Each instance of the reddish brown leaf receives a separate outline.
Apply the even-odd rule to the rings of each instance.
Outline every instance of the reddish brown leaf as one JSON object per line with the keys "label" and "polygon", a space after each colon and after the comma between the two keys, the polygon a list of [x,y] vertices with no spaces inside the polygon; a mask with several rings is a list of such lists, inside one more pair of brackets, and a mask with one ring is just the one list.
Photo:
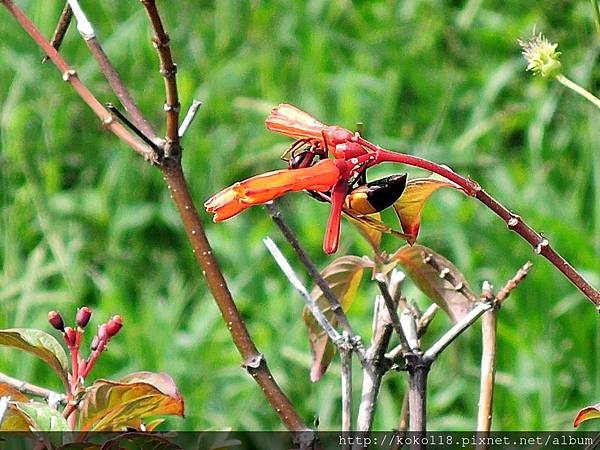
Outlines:
{"label": "reddish brown leaf", "polygon": [[171,377],[165,373],[158,374],[147,372],[139,372],[127,376],[119,382],[101,379],[95,382],[87,391],[86,395],[81,403],[80,429],[84,431],[117,431],[131,423],[135,424],[145,417],[160,415],[174,415],[183,416],[184,410],[184,403]]}
{"label": "reddish brown leaf", "polygon": [[[338,298],[345,312],[349,309],[357,291],[364,269],[368,267],[373,267],[373,262],[365,258],[360,258],[356,256],[343,256],[336,259],[322,271],[322,275]],[[323,329],[319,325],[307,308],[304,308],[303,317],[307,327],[313,354],[313,362],[311,370],[311,381],[317,382],[325,372],[335,354],[335,347]],[[330,322],[335,326],[337,322],[328,301],[323,295],[320,288],[315,287],[310,295]]]}
{"label": "reddish brown leaf", "polygon": [[418,178],[409,180],[403,193],[400,198],[393,206],[399,218],[403,230],[407,237],[407,242],[412,245],[416,242],[421,222],[421,216],[424,205],[428,198],[437,190],[443,187],[456,187],[456,185],[448,181],[442,180],[432,177],[428,178]]}
{"label": "reddish brown leaf", "polygon": [[383,231],[372,225],[368,219],[375,221],[381,222],[381,213],[375,213],[367,216],[356,214],[351,215],[347,213],[347,216],[351,222],[355,225],[361,234],[370,244],[375,251],[379,250],[381,240]]}
{"label": "reddish brown leaf", "polygon": [[[470,311],[477,300],[477,296],[471,290],[463,274],[449,261],[441,255],[426,247],[419,245],[411,246],[407,245],[399,249],[392,257],[400,263],[408,275],[419,289],[446,312],[455,324]],[[454,284],[447,280],[453,278]],[[426,257],[432,258],[427,262]],[[447,271],[446,276],[441,275]]]}
{"label": "reddish brown leaf", "polygon": [[30,399],[24,394],[11,385],[4,383],[0,383],[0,397],[10,397],[10,400],[15,401],[22,402],[26,402]]}
{"label": "reddish brown leaf", "polygon": [[574,421],[574,427],[578,426],[583,422],[588,420],[600,418],[600,403],[581,409],[578,413]]}

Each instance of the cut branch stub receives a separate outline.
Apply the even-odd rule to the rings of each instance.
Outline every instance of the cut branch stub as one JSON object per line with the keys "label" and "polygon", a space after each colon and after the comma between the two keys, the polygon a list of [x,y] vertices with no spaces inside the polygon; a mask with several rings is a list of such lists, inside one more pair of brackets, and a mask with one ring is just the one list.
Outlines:
{"label": "cut branch stub", "polygon": [[401,247],[392,257],[402,265],[408,275],[419,289],[446,312],[454,323],[462,319],[472,308],[477,301],[477,297],[470,288],[463,274],[449,261],[441,255],[426,247],[419,245]]}
{"label": "cut branch stub", "polygon": [[[340,301],[343,310],[347,312],[353,301],[365,268],[374,266],[373,262],[368,259],[355,256],[343,256],[336,259],[320,273]],[[335,346],[307,308],[303,312],[303,317],[307,327],[313,355],[313,360],[310,377],[313,382],[318,381],[327,369],[336,351]],[[335,326],[337,321],[329,303],[318,286],[314,287],[310,295],[329,321]]]}

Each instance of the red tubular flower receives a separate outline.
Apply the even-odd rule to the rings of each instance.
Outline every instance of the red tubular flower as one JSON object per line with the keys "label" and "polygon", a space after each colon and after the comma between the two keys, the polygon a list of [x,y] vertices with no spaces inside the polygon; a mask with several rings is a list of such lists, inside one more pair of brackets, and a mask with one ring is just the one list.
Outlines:
{"label": "red tubular flower", "polygon": [[238,182],[216,194],[204,203],[207,212],[215,213],[213,220],[217,222],[225,220],[241,212],[250,206],[268,202],[290,191],[301,191],[307,189],[322,192],[329,191],[338,181],[342,177],[347,176],[348,169],[346,162],[341,160],[325,159],[310,167],[291,170],[278,170],[255,176],[240,182]]}
{"label": "red tubular flower", "polygon": [[281,133],[296,139],[307,139],[322,140],[322,133],[326,126],[309,114],[299,109],[292,105],[286,104],[280,104],[279,106],[272,109],[270,114],[266,120],[266,125],[269,130]]}
{"label": "red tubular flower", "polygon": [[281,133],[296,139],[307,139],[313,143],[319,143],[322,148],[330,147],[333,152],[336,146],[343,143],[353,141],[355,138],[353,133],[339,126],[328,126],[322,123],[309,114],[289,104],[281,104],[272,110],[266,121],[266,125],[269,130]]}

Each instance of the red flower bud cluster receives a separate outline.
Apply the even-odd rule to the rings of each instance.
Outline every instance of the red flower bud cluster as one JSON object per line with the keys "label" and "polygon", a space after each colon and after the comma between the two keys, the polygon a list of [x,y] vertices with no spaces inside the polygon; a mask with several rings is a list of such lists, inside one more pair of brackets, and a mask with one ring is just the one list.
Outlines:
{"label": "red flower bud cluster", "polygon": [[123,318],[119,315],[115,315],[105,323],[100,325],[96,334],[93,338],[91,344],[91,353],[87,359],[83,358],[80,353],[80,344],[81,338],[91,318],[92,311],[89,307],[85,306],[78,309],[76,315],[76,327],[66,327],[63,319],[61,315],[58,311],[50,311],[48,314],[48,319],[52,327],[62,332],[65,341],[71,353],[73,372],[70,376],[72,392],[76,392],[80,379],[85,379],[90,372],[101,352],[105,350],[110,339],[118,334],[123,325]]}

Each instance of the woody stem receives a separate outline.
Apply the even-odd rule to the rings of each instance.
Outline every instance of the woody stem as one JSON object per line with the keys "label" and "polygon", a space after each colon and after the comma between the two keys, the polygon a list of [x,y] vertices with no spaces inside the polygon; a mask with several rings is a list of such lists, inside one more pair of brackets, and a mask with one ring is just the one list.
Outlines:
{"label": "woody stem", "polygon": [[518,215],[513,213],[484,190],[474,181],[454,172],[448,168],[422,158],[411,155],[389,151],[373,144],[359,137],[357,141],[375,153],[375,160],[369,165],[373,165],[383,162],[395,162],[425,169],[440,175],[457,184],[465,193],[477,199],[506,222],[508,228],[518,234],[531,245],[536,253],[542,255],[568,278],[589,300],[593,302],[600,313],[600,292],[593,287],[555,250],[551,247],[549,241],[531,227]]}

